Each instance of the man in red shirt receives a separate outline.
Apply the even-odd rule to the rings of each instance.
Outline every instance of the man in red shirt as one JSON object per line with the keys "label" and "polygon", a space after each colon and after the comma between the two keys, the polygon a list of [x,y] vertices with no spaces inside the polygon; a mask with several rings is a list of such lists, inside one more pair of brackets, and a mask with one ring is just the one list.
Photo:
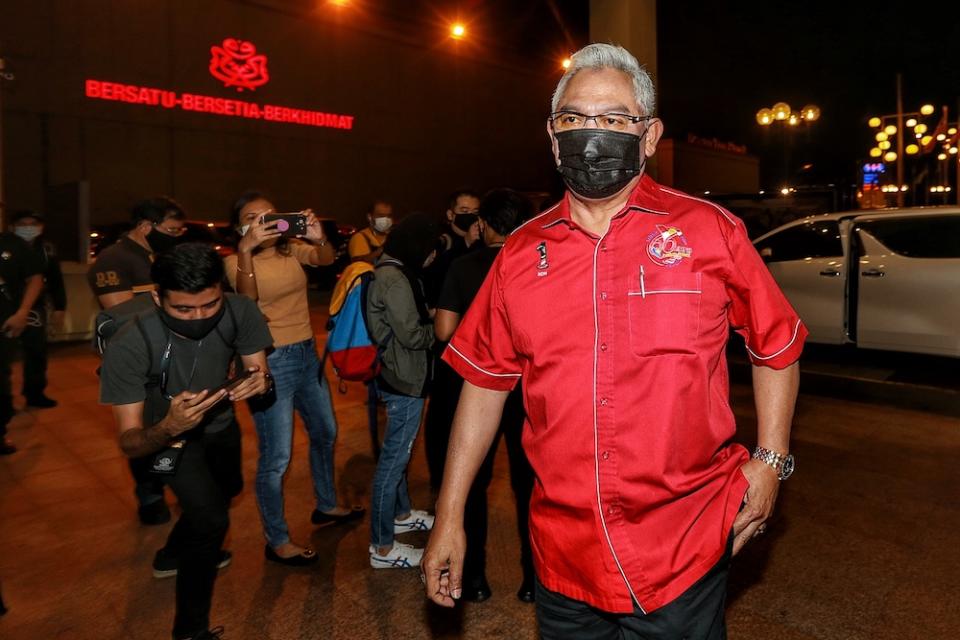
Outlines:
{"label": "man in red shirt", "polygon": [[[798,384],[798,359],[807,332],[751,245],[742,222],[720,207],[657,184],[643,170],[664,129],[654,115],[653,83],[631,54],[620,47],[595,43],[578,52],[556,89],[547,128],[557,166],[569,189],[560,203],[518,229],[508,239],[443,358],[466,379],[455,421],[434,530],[421,565],[428,598],[451,607],[462,593],[463,509],[469,487],[495,433],[505,397],[522,376],[527,419],[522,440],[537,479],[530,507],[531,538],[538,581],[536,595],[538,620],[543,638],[725,639],[724,607],[729,559],[765,527],[781,482],[793,471],[789,434]],[[753,456],[732,441],[736,429],[730,404],[725,348],[730,326],[744,337],[752,363],[758,422],[758,447]]]}

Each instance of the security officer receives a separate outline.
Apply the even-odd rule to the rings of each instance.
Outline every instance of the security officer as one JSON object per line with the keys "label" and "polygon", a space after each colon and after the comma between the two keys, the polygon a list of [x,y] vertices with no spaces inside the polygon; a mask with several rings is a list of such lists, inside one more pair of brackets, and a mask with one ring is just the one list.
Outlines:
{"label": "security officer", "polygon": [[67,300],[63,277],[56,248],[43,238],[44,228],[43,217],[38,213],[26,210],[17,212],[12,216],[13,233],[25,241],[33,250],[41,264],[44,284],[44,295],[39,297],[30,312],[27,326],[20,336],[23,361],[23,392],[28,406],[39,408],[52,408],[58,403],[44,394],[47,383],[47,331],[48,323],[46,303],[50,301],[54,310],[48,322],[55,327],[62,326]]}
{"label": "security officer", "polygon": [[39,298],[43,287],[42,269],[38,259],[28,244],[11,232],[0,233],[0,455],[12,454],[17,450],[6,436],[8,424],[14,414],[11,389],[11,371],[10,360],[17,340],[27,326],[30,312]]}

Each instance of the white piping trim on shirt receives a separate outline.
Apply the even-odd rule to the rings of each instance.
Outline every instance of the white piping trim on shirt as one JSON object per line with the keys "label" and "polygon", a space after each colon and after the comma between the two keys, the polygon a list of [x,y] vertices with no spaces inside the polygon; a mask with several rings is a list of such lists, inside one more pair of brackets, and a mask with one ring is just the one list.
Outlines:
{"label": "white piping trim on shirt", "polygon": [[506,373],[496,373],[488,371],[477,365],[468,358],[451,344],[447,346],[465,361],[479,371],[492,377],[513,377],[520,378],[522,374]]}
{"label": "white piping trim on shirt", "polygon": [[792,345],[796,340],[798,336],[801,320],[798,318],[794,331],[793,336],[789,342],[781,349],[772,355],[766,356],[761,356],[752,351],[748,345],[746,347],[747,351],[756,359],[761,360],[768,360],[776,357],[780,355],[792,346]]}
{"label": "white piping trim on shirt", "polygon": [[674,191],[660,185],[660,190],[679,197],[683,197],[689,199],[712,206],[714,208],[719,212],[735,227],[737,226],[737,221],[733,218],[721,207],[712,202],[686,194],[682,192]]}
{"label": "white piping trim on shirt", "polygon": [[598,251],[609,230],[609,227],[596,243],[594,249],[592,267],[592,296],[595,334],[594,338],[593,381],[593,417],[594,439],[595,474],[596,491],[598,511],[605,537],[614,560],[628,590],[634,602],[643,614],[646,615],[621,565],[607,528],[601,496],[599,472],[599,451],[597,419],[597,411],[598,403],[596,395],[597,385],[597,372],[599,335],[598,318],[597,287],[597,259]]}
{"label": "white piping trim on shirt", "polygon": [[640,292],[628,292],[627,296],[638,296],[645,297],[649,295],[660,294],[701,294],[702,290],[685,289],[665,290],[651,290],[647,289]]}

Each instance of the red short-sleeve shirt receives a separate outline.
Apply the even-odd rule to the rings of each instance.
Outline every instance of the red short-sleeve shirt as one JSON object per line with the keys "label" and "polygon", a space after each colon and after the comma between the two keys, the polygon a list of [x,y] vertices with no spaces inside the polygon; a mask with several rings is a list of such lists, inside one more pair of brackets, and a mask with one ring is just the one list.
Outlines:
{"label": "red short-sleeve shirt", "polygon": [[547,588],[609,612],[653,611],[679,596],[720,559],[748,483],[738,469],[749,458],[746,449],[730,442],[735,433],[724,352],[731,326],[744,336],[752,363],[780,369],[799,359],[806,331],[749,241],[742,222],[718,206],[661,186],[645,175],[602,238],[587,232],[571,221],[567,199],[511,234],[443,357],[469,382],[484,388],[508,390],[522,377],[527,420],[522,441],[537,478],[531,505],[531,536],[538,576]]}

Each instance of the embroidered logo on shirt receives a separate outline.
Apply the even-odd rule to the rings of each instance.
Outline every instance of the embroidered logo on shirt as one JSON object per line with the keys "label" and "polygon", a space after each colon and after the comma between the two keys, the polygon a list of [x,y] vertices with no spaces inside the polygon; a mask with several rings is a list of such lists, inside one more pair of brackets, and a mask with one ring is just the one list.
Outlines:
{"label": "embroidered logo on shirt", "polygon": [[652,261],[660,266],[673,267],[680,263],[684,259],[692,256],[692,248],[688,246],[687,239],[681,230],[672,226],[656,225],[656,230],[648,236],[647,252]]}
{"label": "embroidered logo on shirt", "polygon": [[541,277],[547,275],[547,269],[549,268],[549,264],[547,260],[547,247],[545,241],[541,241],[536,248],[539,255],[539,261],[537,265],[538,273],[537,275]]}

